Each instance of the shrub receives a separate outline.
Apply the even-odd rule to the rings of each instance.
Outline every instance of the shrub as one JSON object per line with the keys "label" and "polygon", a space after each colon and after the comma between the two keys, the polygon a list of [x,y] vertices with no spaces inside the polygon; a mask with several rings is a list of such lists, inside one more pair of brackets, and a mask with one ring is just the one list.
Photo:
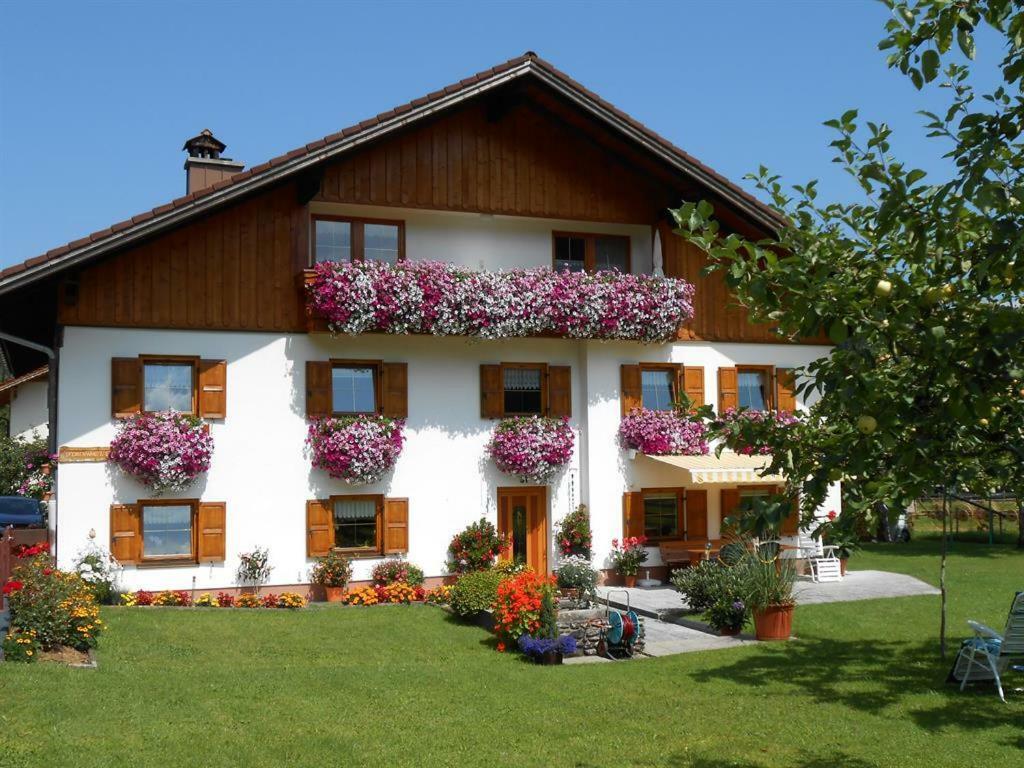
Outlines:
{"label": "shrub", "polygon": [[687,568],[676,570],[670,580],[673,585],[694,612],[702,612],[710,608],[719,597],[724,594],[723,584],[725,572],[725,567],[717,562],[703,560],[698,563]]}
{"label": "shrub", "polygon": [[372,572],[372,581],[379,585],[386,585],[398,582],[403,582],[413,586],[423,585],[424,577],[422,569],[415,565],[401,558],[388,558],[375,565]]}
{"label": "shrub", "polygon": [[564,517],[557,525],[555,539],[559,545],[562,555],[572,555],[581,556],[589,560],[592,555],[592,535],[589,515],[586,505],[580,504],[577,508]]}
{"label": "shrub", "polygon": [[557,573],[557,585],[563,589],[576,589],[585,594],[590,595],[594,594],[599,574],[585,557],[570,555],[560,561]]}
{"label": "shrub", "polygon": [[541,615],[545,594],[550,595],[555,586],[553,580],[530,571],[526,571],[499,584],[494,605],[495,617],[495,630],[499,637],[498,650],[503,651],[509,642],[515,642],[524,634],[535,635],[542,626]]}
{"label": "shrub", "polygon": [[486,449],[500,471],[516,476],[523,482],[546,484],[571,460],[574,446],[574,435],[567,418],[531,416],[506,418],[498,421]]}
{"label": "shrub", "polygon": [[[674,572],[671,582],[682,595],[693,611],[702,613],[704,620],[717,630],[740,629],[746,621],[752,606],[749,597],[751,586],[753,560],[746,555],[733,564],[703,561],[689,568]],[[774,572],[774,562],[768,565]]]}
{"label": "shrub", "polygon": [[21,495],[20,490],[32,471],[28,467],[35,457],[47,457],[46,444],[45,440],[35,438],[30,441],[6,436],[6,431],[0,431],[0,496],[7,495]]}
{"label": "shrub", "polygon": [[26,635],[35,639],[44,650],[68,645],[81,651],[95,646],[105,623],[99,618],[99,609],[89,585],[75,573],[64,572],[53,568],[48,552],[38,552],[31,556],[20,559],[3,591],[9,602],[12,633]]}
{"label": "shrub", "polygon": [[507,539],[498,534],[494,525],[482,517],[452,538],[449,547],[448,571],[458,574],[488,569],[492,567],[496,558],[507,545]]}
{"label": "shrub", "polygon": [[261,548],[256,548],[252,552],[242,553],[238,556],[240,561],[236,573],[236,580],[240,585],[257,586],[264,584],[269,578],[273,568],[269,563],[269,553],[267,549]]}
{"label": "shrub", "polygon": [[350,560],[339,552],[331,551],[325,557],[318,558],[311,570],[311,579],[313,583],[329,587],[339,587],[344,588],[352,577],[352,565]]}
{"label": "shrub", "polygon": [[464,617],[473,615],[481,611],[489,610],[495,601],[499,584],[507,577],[497,570],[487,570],[467,573],[461,576],[450,589],[448,603],[456,614]]}
{"label": "shrub", "polygon": [[307,443],[312,453],[312,463],[315,468],[324,470],[332,477],[354,484],[369,484],[377,481],[393,467],[402,450],[404,421],[377,415],[361,415],[336,418],[330,417],[313,420],[308,426]]}
{"label": "shrub", "polygon": [[117,433],[111,442],[108,461],[151,488],[156,494],[183,489],[192,483],[197,476],[209,469],[213,450],[212,437],[200,418],[176,412],[140,413],[125,419],[119,424]]}
{"label": "shrub", "polygon": [[679,411],[664,411],[640,408],[631,410],[621,421],[619,431],[619,440],[622,447],[636,450],[649,455],[681,454],[686,455],[706,455],[709,451],[704,424]]}

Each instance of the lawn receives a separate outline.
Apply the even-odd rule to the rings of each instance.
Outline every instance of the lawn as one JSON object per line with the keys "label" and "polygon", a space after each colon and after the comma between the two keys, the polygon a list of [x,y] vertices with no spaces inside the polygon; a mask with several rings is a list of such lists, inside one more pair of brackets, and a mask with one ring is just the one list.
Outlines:
{"label": "lawn", "polygon": [[[949,665],[937,658],[938,597],[919,597],[803,607],[796,614],[798,641],[623,663],[542,668],[494,651],[484,630],[459,624],[434,607],[314,608],[298,613],[160,609],[110,609],[97,672],[47,666],[0,664],[0,766],[372,766],[692,766],[701,768],[779,766],[1019,766],[1024,764],[1024,693],[1001,705],[991,688],[963,695],[942,683]],[[1014,588],[1024,588],[1024,555],[1007,548],[958,543],[949,565],[951,632],[962,637],[968,616],[1001,628]],[[935,583],[938,569],[936,542],[921,539],[908,546],[875,546],[857,556],[851,567],[903,571]]]}

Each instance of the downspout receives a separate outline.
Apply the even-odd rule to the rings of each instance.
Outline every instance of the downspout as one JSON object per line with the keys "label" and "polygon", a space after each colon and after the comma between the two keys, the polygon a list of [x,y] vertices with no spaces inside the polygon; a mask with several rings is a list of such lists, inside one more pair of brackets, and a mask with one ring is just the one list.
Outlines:
{"label": "downspout", "polygon": [[[0,340],[7,341],[45,354],[49,360],[48,369],[48,385],[47,398],[48,420],[48,432],[47,449],[50,454],[55,454],[57,450],[57,389],[58,383],[57,372],[58,364],[57,353],[53,349],[29,340],[4,332],[0,330]],[[53,536],[53,544],[52,555],[56,560],[57,554],[57,506],[54,498],[51,504],[48,526],[52,524]]]}

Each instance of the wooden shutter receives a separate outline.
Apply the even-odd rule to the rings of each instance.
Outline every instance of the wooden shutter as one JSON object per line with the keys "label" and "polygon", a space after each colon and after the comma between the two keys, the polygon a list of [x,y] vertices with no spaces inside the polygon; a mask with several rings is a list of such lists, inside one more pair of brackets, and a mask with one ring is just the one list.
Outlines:
{"label": "wooden shutter", "polygon": [[504,389],[503,384],[501,366],[497,364],[481,364],[480,369],[481,407],[481,417],[487,419],[501,418],[503,414]]}
{"label": "wooden shutter", "polygon": [[553,417],[571,417],[572,413],[571,404],[571,366],[548,366],[548,407],[549,415]]}
{"label": "wooden shutter", "polygon": [[226,370],[227,364],[225,360],[199,360],[199,415],[204,418],[217,419],[226,419]]}
{"label": "wooden shutter", "polygon": [[623,537],[644,536],[644,522],[643,499],[642,493],[638,492],[627,492],[623,494]]}
{"label": "wooden shutter", "polygon": [[720,537],[724,538],[732,533],[732,529],[727,527],[724,521],[727,517],[734,516],[739,505],[739,493],[738,489],[722,489],[720,497]]}
{"label": "wooden shutter", "polygon": [[382,385],[381,389],[382,393],[381,413],[385,416],[398,419],[405,419],[408,415],[408,376],[406,363],[383,363],[381,367]]}
{"label": "wooden shutter", "polygon": [[718,372],[719,396],[719,416],[730,408],[738,408],[738,372],[736,367],[719,367]]}
{"label": "wooden shutter", "polygon": [[799,498],[794,498],[791,503],[791,510],[789,515],[782,520],[780,528],[780,535],[785,536],[797,536],[799,532],[800,515],[799,502]]}
{"label": "wooden shutter", "polygon": [[139,358],[112,358],[111,376],[112,390],[112,414],[114,418],[122,418],[141,412],[141,362]]}
{"label": "wooden shutter", "polygon": [[334,544],[334,531],[331,504],[329,500],[307,500],[306,505],[307,551],[307,557],[321,557],[327,555]]}
{"label": "wooden shutter", "polygon": [[141,558],[141,513],[138,505],[112,504],[110,508],[110,549],[112,556],[122,564],[131,564],[139,562]]}
{"label": "wooden shutter", "polygon": [[406,553],[408,549],[408,529],[409,503],[407,498],[386,498],[384,504],[384,550],[385,554],[400,553]]}
{"label": "wooden shutter", "polygon": [[332,415],[332,367],[330,361],[306,361],[306,412],[307,418],[320,418]]}
{"label": "wooden shutter", "polygon": [[200,502],[198,507],[197,524],[197,554],[199,563],[214,562],[224,562],[226,554],[226,502]]}
{"label": "wooden shutter", "polygon": [[684,391],[692,403],[695,408],[700,407],[704,405],[704,368],[701,366],[685,366],[683,372],[683,383]]}
{"label": "wooden shutter", "polygon": [[627,415],[632,409],[642,407],[642,379],[639,365],[629,365],[623,364],[620,369],[620,394],[622,415]]}
{"label": "wooden shutter", "polygon": [[686,529],[686,538],[691,540],[706,539],[708,531],[707,520],[707,490],[687,490],[685,494]]}
{"label": "wooden shutter", "polygon": [[795,413],[796,409],[796,381],[792,368],[777,368],[775,372],[775,406],[778,411],[786,411],[790,413]]}

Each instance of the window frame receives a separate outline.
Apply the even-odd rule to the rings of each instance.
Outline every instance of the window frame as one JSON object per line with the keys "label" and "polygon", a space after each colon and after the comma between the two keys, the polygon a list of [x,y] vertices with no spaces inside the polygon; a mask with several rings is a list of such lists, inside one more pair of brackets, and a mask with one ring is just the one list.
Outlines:
{"label": "window frame", "polygon": [[584,272],[588,274],[594,274],[596,270],[596,239],[601,238],[612,238],[626,241],[626,268],[624,274],[632,274],[632,249],[631,236],[610,233],[590,232],[579,232],[559,230],[553,230],[551,239],[552,245],[551,268],[557,271],[557,238],[562,237],[572,237],[584,239]]}
{"label": "window frame", "polygon": [[[502,386],[502,418],[512,417],[547,416],[549,411],[548,387],[547,383],[548,375],[548,363],[509,363],[501,362],[500,367],[500,374]],[[540,371],[540,396],[541,400],[540,409],[537,413],[511,411],[505,410],[505,369],[515,369],[536,370]]]}
{"label": "window frame", "polygon": [[672,391],[672,408],[678,401],[679,395],[683,388],[682,375],[682,368],[681,364],[673,363],[639,363],[641,392],[641,407],[647,407],[643,405],[643,375],[644,371],[666,371],[673,375],[670,384]]}
{"label": "window frame", "polygon": [[677,536],[663,536],[647,537],[648,542],[654,542],[678,540],[688,540],[689,533],[686,529],[686,514],[685,505],[686,487],[651,487],[641,489],[641,510],[644,516],[643,527],[646,537],[646,508],[644,503],[649,495],[663,495],[674,494],[676,498],[677,530]]}
{"label": "window frame", "polygon": [[[384,510],[386,497],[382,494],[338,494],[329,496],[332,539],[334,543],[330,550],[347,555],[352,558],[374,558],[384,556]],[[335,503],[340,500],[374,500],[376,509],[375,518],[375,544],[374,548],[362,547],[341,547],[337,545],[337,527],[335,515]]]}
{"label": "window frame", "polygon": [[312,268],[318,263],[316,257],[316,221],[331,221],[349,223],[351,235],[351,262],[365,261],[365,249],[364,226],[368,224],[375,224],[397,226],[398,230],[398,261],[406,260],[405,247],[405,220],[397,220],[326,214],[311,214],[310,221],[310,232],[309,253],[307,261],[308,267]]}
{"label": "window frame", "polygon": [[[378,415],[382,414],[383,378],[383,360],[359,360],[330,358],[330,362],[332,374],[331,389],[331,416],[338,417],[369,415]],[[371,368],[373,375],[375,410],[371,411],[349,412],[336,411],[334,400],[333,373],[335,368]]]}
{"label": "window frame", "polygon": [[739,377],[742,372],[750,373],[754,372],[763,374],[765,378],[765,405],[764,412],[771,412],[775,411],[774,381],[775,375],[775,366],[771,365],[757,364],[736,364],[735,366],[737,377],[736,402],[738,408],[742,407],[740,400],[740,392]]}
{"label": "window frame", "polygon": [[141,354],[139,358],[139,385],[138,396],[140,413],[147,414],[158,413],[146,409],[145,369],[147,364],[160,365],[174,365],[179,366],[187,364],[192,367],[192,379],[191,410],[178,412],[193,416],[199,416],[199,380],[200,358],[196,356],[178,355],[157,355]]}
{"label": "window frame", "polygon": [[[192,565],[198,564],[198,515],[200,499],[178,499],[164,498],[162,499],[139,500],[135,503],[138,509],[139,543],[139,565],[152,566],[165,565],[169,566]],[[191,516],[190,523],[191,533],[190,538],[191,550],[190,555],[169,555],[147,556],[145,552],[145,507],[156,507],[159,506],[191,506]]]}

